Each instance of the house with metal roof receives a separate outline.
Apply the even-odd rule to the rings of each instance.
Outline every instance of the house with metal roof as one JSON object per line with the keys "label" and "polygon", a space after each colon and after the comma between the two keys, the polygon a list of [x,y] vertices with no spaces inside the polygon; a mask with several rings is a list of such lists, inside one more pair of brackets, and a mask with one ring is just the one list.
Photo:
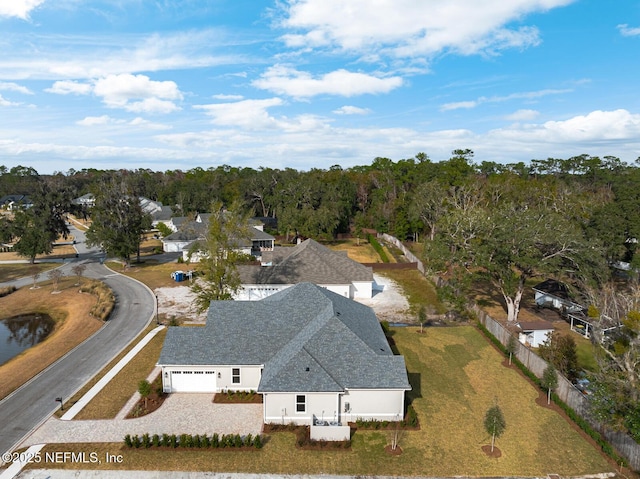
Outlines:
{"label": "house with metal roof", "polygon": [[334,251],[310,238],[294,247],[276,247],[272,251],[263,253],[261,265],[239,265],[238,270],[242,286],[234,298],[241,300],[258,300],[302,282],[314,283],[350,299],[372,298],[374,281],[372,269],[350,259],[345,252]]}
{"label": "house with metal roof", "polygon": [[393,354],[375,314],[371,308],[310,283],[302,283],[258,301],[213,301],[209,309],[206,326],[202,328],[169,327],[158,363],[162,370],[163,390],[168,393],[193,392],[255,391],[263,396],[264,423],[282,423],[313,424],[322,419],[337,424],[359,419],[398,420],[404,417],[405,391],[410,390],[404,357]]}

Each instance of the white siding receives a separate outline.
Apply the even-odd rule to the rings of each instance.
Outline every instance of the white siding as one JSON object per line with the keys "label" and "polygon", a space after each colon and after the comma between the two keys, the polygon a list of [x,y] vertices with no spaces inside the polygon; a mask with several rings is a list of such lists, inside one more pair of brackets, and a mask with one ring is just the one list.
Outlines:
{"label": "white siding", "polygon": [[371,299],[373,296],[373,280],[368,282],[353,282],[352,284],[353,290],[353,294],[352,299]]}
{"label": "white siding", "polygon": [[[286,424],[293,423],[307,425],[311,425],[314,414],[317,419],[323,419],[326,421],[331,421],[335,420],[338,410],[338,393],[307,393],[299,392],[297,393],[267,393],[263,395],[264,409],[264,423],[273,423]],[[305,395],[305,412],[296,412],[296,395]]]}
{"label": "white siding", "polygon": [[262,299],[292,286],[291,284],[270,285],[244,284],[234,297],[235,300],[245,300],[254,301]]}
{"label": "white siding", "polygon": [[[221,392],[229,390],[257,391],[261,376],[261,366],[215,366],[166,366],[162,367],[163,383],[163,390],[168,393],[177,392]],[[233,383],[233,368],[240,369],[240,383]]]}
{"label": "white siding", "polygon": [[366,420],[385,420],[389,421],[402,420],[404,416],[404,390],[348,390],[341,397],[340,422],[345,423],[353,421],[359,418]]}
{"label": "white siding", "polygon": [[320,284],[318,285],[329,290],[341,296],[345,297],[350,298],[350,294],[351,284],[335,285],[337,284],[325,285]]}

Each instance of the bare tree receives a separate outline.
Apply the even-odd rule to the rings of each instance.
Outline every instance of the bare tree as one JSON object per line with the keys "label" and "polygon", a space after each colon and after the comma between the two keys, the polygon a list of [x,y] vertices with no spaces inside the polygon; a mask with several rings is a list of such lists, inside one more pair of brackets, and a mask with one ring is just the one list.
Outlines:
{"label": "bare tree", "polygon": [[71,268],[73,273],[77,276],[77,281],[74,286],[79,286],[81,283],[82,278],[83,274],[86,269],[86,264],[82,263],[77,263],[79,264],[76,264]]}
{"label": "bare tree", "polygon": [[60,279],[64,276],[64,274],[61,270],[56,268],[56,269],[52,270],[47,273],[47,276],[52,280],[53,284],[53,289],[52,294],[59,293],[58,288],[59,283]]}

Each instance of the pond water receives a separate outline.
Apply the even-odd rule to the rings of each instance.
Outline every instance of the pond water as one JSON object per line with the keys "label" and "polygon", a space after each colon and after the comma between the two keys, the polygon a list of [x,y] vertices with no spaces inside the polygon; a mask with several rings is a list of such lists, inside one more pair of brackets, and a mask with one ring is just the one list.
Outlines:
{"label": "pond water", "polygon": [[37,344],[43,340],[53,331],[55,323],[47,314],[29,314],[0,320],[0,365],[6,362],[23,351]]}

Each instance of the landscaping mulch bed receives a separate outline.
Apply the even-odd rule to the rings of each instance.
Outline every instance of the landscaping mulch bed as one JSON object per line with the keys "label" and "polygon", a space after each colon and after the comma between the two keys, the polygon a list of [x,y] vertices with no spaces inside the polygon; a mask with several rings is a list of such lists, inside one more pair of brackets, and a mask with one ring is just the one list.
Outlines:
{"label": "landscaping mulch bed", "polygon": [[160,373],[152,383],[152,391],[146,399],[141,397],[125,418],[128,419],[140,417],[152,413],[161,407],[168,395],[162,391],[162,379]]}
{"label": "landscaping mulch bed", "polygon": [[483,445],[481,448],[484,453],[489,457],[494,458],[498,458],[502,456],[501,450],[498,448],[494,446],[493,451],[491,449],[491,445]]}
{"label": "landscaping mulch bed", "polygon": [[263,398],[261,394],[258,394],[252,391],[251,392],[237,391],[239,392],[230,391],[226,393],[216,393],[213,397],[212,403],[227,404],[234,404],[238,403],[247,404],[260,404],[263,402]]}

